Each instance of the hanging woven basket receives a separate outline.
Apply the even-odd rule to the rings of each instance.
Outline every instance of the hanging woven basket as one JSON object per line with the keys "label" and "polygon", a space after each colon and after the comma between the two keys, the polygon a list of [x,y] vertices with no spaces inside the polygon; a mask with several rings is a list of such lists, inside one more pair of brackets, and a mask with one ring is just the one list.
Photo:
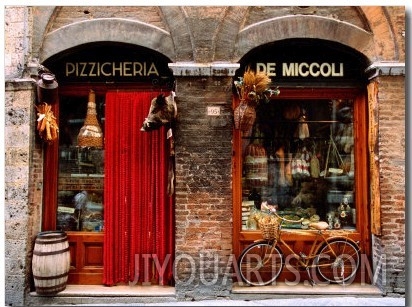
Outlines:
{"label": "hanging woven basket", "polygon": [[103,147],[103,134],[99,123],[97,117],[95,98],[95,92],[92,90],[90,90],[87,108],[87,112],[84,124],[80,131],[78,135],[77,142],[78,140],[78,146],[85,147],[95,147],[99,148]]}

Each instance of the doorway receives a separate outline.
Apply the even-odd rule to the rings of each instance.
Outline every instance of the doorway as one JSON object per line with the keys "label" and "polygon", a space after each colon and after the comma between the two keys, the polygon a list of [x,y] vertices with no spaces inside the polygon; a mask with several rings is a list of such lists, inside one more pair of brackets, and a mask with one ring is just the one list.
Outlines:
{"label": "doorway", "polygon": [[[71,267],[68,280],[68,284],[102,284],[113,285],[123,283],[142,283],[169,284],[173,283],[171,267],[174,257],[174,199],[167,192],[169,163],[172,163],[165,127],[151,132],[141,132],[140,128],[149,110],[151,101],[158,93],[154,91],[111,91],[105,87],[94,86],[96,94],[96,115],[104,135],[104,147],[79,146],[77,139],[79,131],[84,124],[89,89],[85,87],[69,86],[60,89],[60,101],[54,108],[55,114],[59,116],[60,142],[58,146],[46,147],[45,162],[50,171],[45,171],[45,196],[43,229],[63,229],[68,235],[71,257]],[[153,270],[156,263],[161,263],[163,270]],[[83,205],[78,204],[83,197]]]}

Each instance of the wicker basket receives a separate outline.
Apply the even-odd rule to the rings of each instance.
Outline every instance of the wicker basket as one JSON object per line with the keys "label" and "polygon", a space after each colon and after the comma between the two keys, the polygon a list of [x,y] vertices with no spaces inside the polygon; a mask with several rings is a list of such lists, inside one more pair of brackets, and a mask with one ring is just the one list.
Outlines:
{"label": "wicker basket", "polygon": [[96,105],[95,100],[95,94],[93,90],[90,90],[89,95],[89,100],[87,106],[87,112],[84,124],[84,126],[80,129],[77,140],[79,146],[84,147],[92,147],[103,148],[103,134],[99,123],[97,119]]}
{"label": "wicker basket", "polygon": [[234,117],[235,129],[240,129],[240,124],[241,120],[244,115],[244,113],[247,108],[247,104],[243,102],[241,102],[234,110]]}
{"label": "wicker basket", "polygon": [[258,222],[263,238],[267,240],[277,240],[279,236],[280,230],[280,224],[278,218],[272,215],[262,217]]}
{"label": "wicker basket", "polygon": [[242,117],[241,117],[239,125],[240,125],[240,130],[247,136],[251,135],[253,127],[256,117],[256,113],[255,108],[248,105],[245,110]]}

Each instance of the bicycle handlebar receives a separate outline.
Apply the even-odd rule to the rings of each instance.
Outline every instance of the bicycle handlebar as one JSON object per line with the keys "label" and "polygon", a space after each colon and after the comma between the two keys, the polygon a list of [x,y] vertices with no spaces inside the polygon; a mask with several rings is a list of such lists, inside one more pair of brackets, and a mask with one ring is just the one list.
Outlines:
{"label": "bicycle handlebar", "polygon": [[301,218],[298,220],[290,220],[280,216],[275,212],[272,212],[272,214],[273,214],[278,218],[286,222],[295,223],[301,223],[304,219],[305,218]]}

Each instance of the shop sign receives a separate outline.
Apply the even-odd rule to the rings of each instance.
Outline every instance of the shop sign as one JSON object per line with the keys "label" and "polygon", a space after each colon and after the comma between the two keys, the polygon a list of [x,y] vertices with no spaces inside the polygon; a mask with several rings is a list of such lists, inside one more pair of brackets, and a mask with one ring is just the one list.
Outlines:
{"label": "shop sign", "polygon": [[48,60],[44,65],[54,72],[59,83],[103,82],[107,83],[128,82],[149,82],[157,84],[171,79],[173,75],[168,66],[169,60],[164,56],[157,52],[140,46],[101,44],[93,44],[75,52],[71,52]]}
{"label": "shop sign", "polygon": [[270,77],[274,77],[278,76],[283,77],[323,77],[327,78],[332,77],[344,77],[344,63],[340,62],[334,63],[322,62],[324,63],[314,62],[294,62],[282,63],[277,68],[277,63],[273,62],[267,63],[256,63],[256,72],[264,72]]}
{"label": "shop sign", "polygon": [[360,69],[352,64],[350,60],[346,59],[327,58],[323,59],[316,57],[311,58],[307,57],[303,58],[297,56],[295,59],[288,57],[270,58],[266,57],[245,63],[235,74],[240,77],[247,66],[258,72],[264,72],[270,77],[273,84],[282,85],[308,85],[312,86],[315,84],[324,86],[329,85],[334,86],[338,84],[344,85],[355,84],[361,84],[362,76]]}
{"label": "shop sign", "polygon": [[99,77],[160,77],[159,71],[154,62],[125,61],[123,62],[93,62],[65,62],[65,77],[86,77],[90,78]]}
{"label": "shop sign", "polygon": [[316,39],[289,39],[269,44],[256,48],[244,57],[240,62],[240,69],[236,72],[236,76],[241,77],[246,68],[249,67],[258,72],[265,72],[271,79],[272,83],[277,85],[298,86],[361,86],[365,79],[364,71],[368,64],[367,60],[354,50],[342,44]]}

